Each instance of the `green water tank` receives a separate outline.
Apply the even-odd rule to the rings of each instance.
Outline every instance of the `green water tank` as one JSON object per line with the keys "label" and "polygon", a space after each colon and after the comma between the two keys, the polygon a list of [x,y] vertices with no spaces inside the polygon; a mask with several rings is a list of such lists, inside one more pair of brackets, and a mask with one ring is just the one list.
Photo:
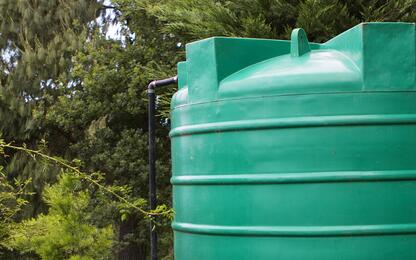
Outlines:
{"label": "green water tank", "polygon": [[305,32],[301,29],[294,30],[290,41],[215,37],[188,44],[186,48],[186,61],[178,65],[179,89],[172,99],[172,128],[171,132],[173,173],[173,201],[176,214],[173,225],[175,259],[180,260],[347,259],[416,259],[416,78],[415,23],[363,23],[322,44],[309,43]]}

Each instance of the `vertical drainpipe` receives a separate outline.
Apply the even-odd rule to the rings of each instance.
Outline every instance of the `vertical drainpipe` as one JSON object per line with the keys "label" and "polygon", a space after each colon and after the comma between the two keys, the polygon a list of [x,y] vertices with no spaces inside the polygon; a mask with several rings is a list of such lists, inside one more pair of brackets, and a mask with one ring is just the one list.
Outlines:
{"label": "vertical drainpipe", "polygon": [[[156,163],[155,130],[155,123],[156,101],[156,97],[155,90],[157,87],[168,86],[166,85],[176,84],[178,80],[177,76],[165,79],[152,81],[147,87],[148,101],[148,151],[149,169],[148,167],[149,175],[149,202],[150,210],[156,209],[157,202],[156,189]],[[150,222],[150,232],[151,260],[157,260],[157,236],[156,229],[153,228],[153,224],[154,223]]]}

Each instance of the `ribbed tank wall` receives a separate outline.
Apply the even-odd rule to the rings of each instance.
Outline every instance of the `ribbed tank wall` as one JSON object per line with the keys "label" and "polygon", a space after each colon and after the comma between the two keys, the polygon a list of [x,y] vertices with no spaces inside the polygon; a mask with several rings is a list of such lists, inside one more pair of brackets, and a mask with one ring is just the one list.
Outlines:
{"label": "ribbed tank wall", "polygon": [[[175,237],[175,260],[266,259],[416,259],[416,141],[415,24],[395,23],[360,24],[323,45],[309,44],[302,30],[295,30],[291,42],[216,38],[190,44],[187,48],[187,61],[179,66],[180,89],[174,97],[172,108],[172,130],[173,202],[176,215],[173,226]],[[382,71],[379,64],[373,65],[373,55],[391,55],[381,48],[377,50],[363,46],[376,46],[375,34],[384,39],[390,34],[388,45],[396,55],[408,58],[393,70],[389,67],[398,65],[388,59],[383,74],[378,76],[369,74]],[[399,37],[414,40],[406,43],[413,48],[402,48]],[[345,50],[343,41],[359,47],[355,50]],[[383,76],[386,82],[377,89],[372,80],[378,81]],[[399,78],[389,74],[394,73],[405,75]],[[261,45],[266,45],[265,53],[261,52]],[[391,28],[397,29],[392,38]],[[204,64],[211,66],[191,68]],[[204,96],[204,87],[210,94]]]}

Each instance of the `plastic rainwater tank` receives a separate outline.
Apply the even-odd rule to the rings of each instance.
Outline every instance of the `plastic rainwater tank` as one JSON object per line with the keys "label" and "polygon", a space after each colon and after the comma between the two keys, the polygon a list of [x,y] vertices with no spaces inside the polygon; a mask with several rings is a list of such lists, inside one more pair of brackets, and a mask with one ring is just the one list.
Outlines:
{"label": "plastic rainwater tank", "polygon": [[215,37],[188,44],[186,48],[186,61],[178,64],[179,88],[172,101],[172,128],[170,135],[172,140],[173,186],[173,201],[176,214],[173,226],[175,260],[337,259],[416,259],[416,80],[415,23],[363,23],[322,44],[309,43],[303,29],[294,29],[290,41]]}

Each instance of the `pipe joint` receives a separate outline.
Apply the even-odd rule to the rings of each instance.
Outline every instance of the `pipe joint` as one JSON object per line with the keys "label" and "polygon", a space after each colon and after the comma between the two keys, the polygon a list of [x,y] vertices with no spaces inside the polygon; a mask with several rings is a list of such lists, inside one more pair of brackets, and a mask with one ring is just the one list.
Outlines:
{"label": "pipe joint", "polygon": [[148,87],[148,93],[153,93],[155,88],[169,85],[174,84],[176,84],[178,81],[178,76],[175,76],[170,78],[159,80],[155,80],[149,83]]}

